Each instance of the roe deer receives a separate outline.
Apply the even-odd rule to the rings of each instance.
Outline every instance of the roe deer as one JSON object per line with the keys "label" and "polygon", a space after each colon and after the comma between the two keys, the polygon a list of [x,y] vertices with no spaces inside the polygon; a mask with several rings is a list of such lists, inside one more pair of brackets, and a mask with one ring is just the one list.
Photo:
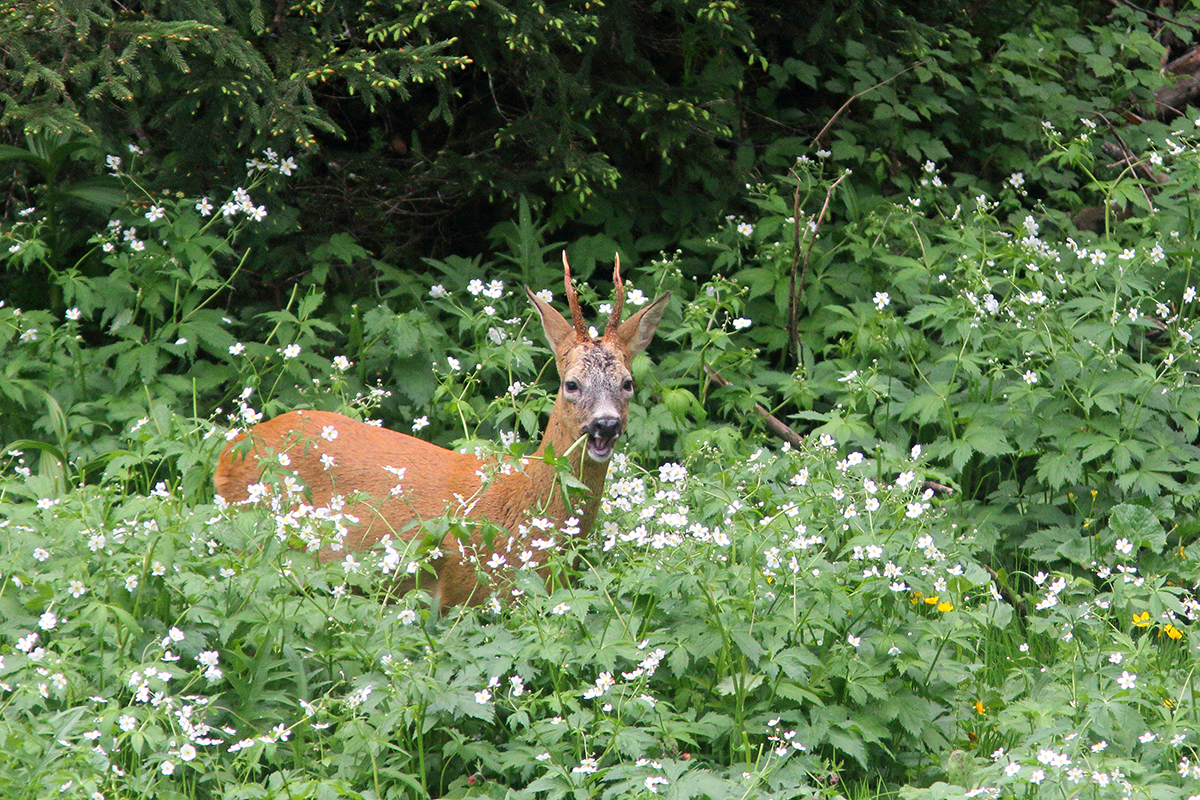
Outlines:
{"label": "roe deer", "polygon": [[[556,361],[561,384],[537,453],[517,465],[448,450],[423,440],[324,411],[293,411],[259,424],[236,438],[222,453],[213,478],[218,492],[227,502],[244,502],[261,495],[262,461],[289,461],[286,467],[306,488],[313,507],[340,507],[358,520],[347,532],[342,544],[349,552],[369,550],[386,537],[406,541],[422,535],[421,522],[450,512],[495,523],[512,534],[512,552],[525,551],[533,517],[549,519],[557,530],[571,517],[577,517],[579,534],[586,536],[593,526],[605,482],[608,462],[627,423],[628,404],[635,390],[629,364],[651,342],[669,299],[669,292],[621,323],[624,292],[618,257],[614,269],[614,301],[603,337],[589,337],[564,253],[564,279],[572,323],[526,287]],[[488,557],[476,532],[464,546],[451,534],[446,535],[433,582],[421,581],[436,606],[483,602],[485,592],[478,591],[475,563],[465,554],[473,550],[480,561]],[[586,488],[587,496],[569,508],[554,466],[540,458],[549,450],[568,459],[572,473]],[[318,555],[324,562],[344,557],[327,543]]]}

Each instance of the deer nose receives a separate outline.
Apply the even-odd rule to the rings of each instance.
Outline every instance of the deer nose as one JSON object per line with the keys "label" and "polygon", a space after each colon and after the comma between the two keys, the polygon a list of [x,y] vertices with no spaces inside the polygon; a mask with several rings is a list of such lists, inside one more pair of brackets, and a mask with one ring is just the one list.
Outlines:
{"label": "deer nose", "polygon": [[603,417],[595,419],[591,426],[591,435],[600,438],[617,438],[621,433],[622,427],[621,422],[618,418],[612,417]]}

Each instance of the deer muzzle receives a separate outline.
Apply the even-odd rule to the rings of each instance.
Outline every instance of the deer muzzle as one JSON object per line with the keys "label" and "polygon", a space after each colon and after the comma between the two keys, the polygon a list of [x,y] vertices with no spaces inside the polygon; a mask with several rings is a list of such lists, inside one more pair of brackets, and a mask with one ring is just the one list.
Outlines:
{"label": "deer muzzle", "polygon": [[617,441],[623,431],[623,426],[621,420],[615,417],[600,417],[593,420],[590,425],[586,426],[583,432],[587,434],[587,445],[586,450],[589,457],[594,461],[602,463],[607,461],[612,455]]}

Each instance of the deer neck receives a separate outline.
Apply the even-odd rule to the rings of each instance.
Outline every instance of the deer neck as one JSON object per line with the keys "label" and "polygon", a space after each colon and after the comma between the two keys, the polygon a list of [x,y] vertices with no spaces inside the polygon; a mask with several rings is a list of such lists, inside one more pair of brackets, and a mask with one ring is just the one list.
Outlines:
{"label": "deer neck", "polygon": [[[584,443],[575,444],[580,436],[577,427],[568,422],[567,401],[560,395],[556,401],[539,447],[525,470],[529,480],[530,512],[547,516],[559,523],[572,516],[579,518],[580,535],[587,535],[592,528],[598,512],[607,472],[607,462],[596,462],[586,456]],[[574,490],[569,493],[570,504],[563,498],[561,482],[555,466],[542,460],[549,450],[558,458],[565,457],[570,466],[570,473],[586,486],[586,490]],[[544,506],[545,512],[537,511]]]}

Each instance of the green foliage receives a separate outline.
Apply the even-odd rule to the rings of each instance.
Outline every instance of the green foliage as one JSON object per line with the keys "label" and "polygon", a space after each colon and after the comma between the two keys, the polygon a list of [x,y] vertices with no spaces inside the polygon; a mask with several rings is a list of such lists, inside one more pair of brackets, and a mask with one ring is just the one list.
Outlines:
{"label": "green foliage", "polygon": [[[1087,567],[1092,555],[1079,533],[1122,502],[1144,502],[1164,518],[1194,511],[1200,396],[1190,375],[1195,368],[1192,277],[1195,231],[1187,198],[1200,168],[1186,123],[1145,150],[1145,164],[1170,163],[1170,178],[1149,192],[1128,173],[1108,182],[1091,178],[1085,187],[1109,200],[1137,197],[1154,210],[1098,238],[1060,233],[1064,214],[1027,209],[1027,185],[1040,185],[1041,171],[1013,175],[998,200],[956,193],[944,185],[932,160],[922,168],[923,183],[914,194],[821,236],[813,247],[797,325],[803,361],[794,378],[727,371],[734,383],[780,387],[767,407],[782,403],[794,416],[837,438],[900,453],[919,443],[957,487],[961,514],[1009,547],[1046,561],[1064,557]],[[781,182],[759,186],[754,200],[761,212],[752,223],[732,224],[702,246],[741,284],[753,326],[746,334],[777,362],[787,363],[789,271],[810,246],[823,166],[808,161]],[[1047,127],[1053,170],[1090,168],[1093,123],[1074,141]],[[792,214],[798,215],[802,237],[791,242]],[[798,205],[787,203],[798,181]]]}
{"label": "green foliage", "polygon": [[[2,13],[5,122],[22,129],[0,153],[8,174],[0,310],[0,730],[0,795],[174,797],[860,797],[1186,797],[1194,795],[1197,547],[1196,232],[1193,208],[1200,172],[1193,121],[1130,128],[1159,84],[1160,50],[1135,9],[1031,4],[972,17],[959,3],[910,9],[847,2],[781,10],[753,4],[324,4],[154,10],[141,17],[82,4],[76,19],[20,3]],[[332,408],[446,445],[528,453],[551,406],[556,377],[520,285],[557,295],[564,239],[585,306],[603,315],[614,252],[625,262],[631,308],[669,289],[675,297],[650,354],[631,365],[639,388],[592,540],[557,531],[544,552],[549,580],[520,568],[525,552],[477,553],[501,596],[489,608],[433,613],[420,592],[398,595],[394,575],[436,567],[393,543],[323,566],[308,553],[345,520],[287,504],[238,512],[211,497],[211,467],[228,431],[295,407]],[[777,450],[754,429],[770,413],[803,433]],[[307,160],[267,150],[247,163],[235,143],[308,145]],[[1105,210],[1100,234],[1077,232],[1068,219],[1085,202]],[[421,262],[378,256],[439,238],[453,244]],[[431,520],[430,532],[465,529],[461,520]],[[1126,148],[1117,164],[1100,146]]]}
{"label": "green foliage", "polygon": [[[411,558],[388,546],[325,566],[289,545],[299,538],[333,538],[339,515],[299,514],[283,505],[242,511],[197,501],[203,489],[166,481],[148,493],[130,492],[118,481],[54,484],[14,450],[0,485],[0,643],[0,734],[6,742],[0,784],[6,797],[73,796],[211,797],[270,796],[518,796],[837,797],[847,783],[904,786],[911,797],[958,796],[985,785],[1006,796],[1051,795],[1080,781],[1182,797],[1190,780],[1174,771],[1190,757],[1196,710],[1187,686],[1195,666],[1188,623],[1200,605],[1178,582],[1192,583],[1199,552],[1171,550],[1159,520],[1143,507],[1119,505],[1096,537],[1090,573],[1018,575],[988,568],[989,541],[937,509],[923,479],[927,456],[869,457],[821,435],[797,450],[699,448],[692,459],[649,470],[618,456],[604,501],[605,523],[591,542],[563,539],[540,552],[552,573],[574,575],[569,585],[544,580],[511,551],[506,566],[478,567],[509,603],[432,615],[419,594],[395,597],[391,577]],[[203,463],[223,441],[208,425],[163,412],[119,437],[128,455],[145,463],[174,447]],[[1168,573],[1142,576],[1134,557]]]}

